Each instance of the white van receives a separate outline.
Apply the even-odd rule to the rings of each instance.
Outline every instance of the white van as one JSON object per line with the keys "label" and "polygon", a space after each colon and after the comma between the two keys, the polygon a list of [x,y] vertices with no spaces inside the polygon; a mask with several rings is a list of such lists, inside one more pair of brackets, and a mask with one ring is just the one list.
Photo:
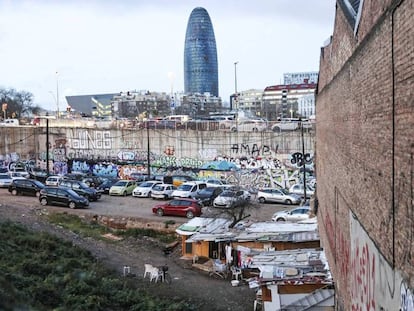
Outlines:
{"label": "white van", "polygon": [[172,192],[171,197],[176,198],[191,198],[193,194],[194,194],[199,190],[203,189],[207,187],[207,183],[202,181],[190,181],[182,184],[175,190]]}

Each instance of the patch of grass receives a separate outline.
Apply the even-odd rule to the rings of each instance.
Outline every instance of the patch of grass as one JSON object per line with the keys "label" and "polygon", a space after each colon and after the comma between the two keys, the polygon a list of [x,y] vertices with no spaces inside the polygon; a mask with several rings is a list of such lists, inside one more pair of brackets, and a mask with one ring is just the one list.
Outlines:
{"label": "patch of grass", "polygon": [[61,226],[66,229],[83,236],[87,236],[92,237],[98,239],[102,239],[102,235],[108,232],[108,228],[100,224],[96,221],[88,221],[85,219],[83,219],[76,215],[72,215],[67,213],[51,213],[48,217],[48,221],[54,224]]}
{"label": "patch of grass", "polygon": [[[49,234],[30,231],[20,225],[9,222],[2,222],[0,226],[0,251],[7,256],[0,256],[0,310],[150,310],[169,310],[173,311],[182,310],[197,310],[197,306],[190,303],[191,298],[187,301],[174,298],[162,299],[153,295],[144,288],[137,288],[136,282],[132,282],[119,276],[96,261],[94,257],[87,251]],[[84,226],[78,224],[79,228]]]}

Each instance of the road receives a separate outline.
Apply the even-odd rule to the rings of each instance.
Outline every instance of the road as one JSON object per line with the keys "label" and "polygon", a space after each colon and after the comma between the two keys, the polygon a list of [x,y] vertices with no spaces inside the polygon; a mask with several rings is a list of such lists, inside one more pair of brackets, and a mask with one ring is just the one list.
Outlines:
{"label": "road", "polygon": [[[55,206],[41,206],[39,202],[38,198],[29,196],[14,196],[9,193],[7,189],[0,189],[0,205],[6,205],[11,206],[15,205],[26,206],[31,208],[35,207],[44,208],[53,211],[64,211],[69,213],[84,214],[91,214],[103,216],[133,218],[151,221],[159,221],[164,222],[167,220],[173,220],[177,223],[184,223],[188,221],[185,217],[165,216],[161,218],[152,213],[152,207],[157,204],[161,204],[166,201],[155,200],[148,198],[141,198],[129,196],[127,197],[120,197],[104,195],[97,202],[90,202],[89,208],[83,209],[72,210],[68,208]],[[257,202],[258,208],[253,208],[249,211],[251,215],[250,219],[253,221],[270,221],[273,214],[278,211],[289,209],[295,207],[286,205],[269,203],[263,204]]]}

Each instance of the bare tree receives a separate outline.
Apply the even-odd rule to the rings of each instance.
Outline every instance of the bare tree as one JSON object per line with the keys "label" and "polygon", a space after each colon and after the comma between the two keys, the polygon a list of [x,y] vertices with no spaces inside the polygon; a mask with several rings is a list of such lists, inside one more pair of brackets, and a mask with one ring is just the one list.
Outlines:
{"label": "bare tree", "polygon": [[40,112],[41,108],[33,103],[33,94],[29,92],[25,91],[17,91],[14,89],[0,89],[0,104],[7,104],[7,108],[6,112],[9,117],[20,118],[23,116],[30,114],[37,114]]}
{"label": "bare tree", "polygon": [[245,219],[249,218],[251,216],[250,211],[254,208],[260,208],[259,204],[250,200],[244,200],[234,204],[228,208],[217,208],[213,207],[208,210],[212,218],[224,218],[232,220],[231,225],[230,223],[229,228],[233,228],[235,226],[240,222]]}

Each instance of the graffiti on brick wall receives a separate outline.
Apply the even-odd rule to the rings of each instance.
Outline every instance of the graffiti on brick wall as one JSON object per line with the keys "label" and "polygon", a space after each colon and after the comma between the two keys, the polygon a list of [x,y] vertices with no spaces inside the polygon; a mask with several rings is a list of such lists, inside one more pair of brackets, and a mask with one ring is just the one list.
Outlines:
{"label": "graffiti on brick wall", "polygon": [[267,156],[277,154],[277,151],[278,147],[276,147],[276,150],[271,150],[270,146],[264,145],[261,146],[255,143],[250,145],[251,144],[245,144],[241,143],[243,144],[233,144],[230,148],[230,154],[246,155],[254,157],[265,156]]}
{"label": "graffiti on brick wall", "polygon": [[[351,310],[365,310],[369,311],[378,310],[412,310],[413,302],[412,290],[407,287],[401,278],[401,274],[393,270],[386,260],[377,248],[357,219],[350,210],[349,215],[351,239],[349,278],[351,301]],[[398,293],[398,284],[400,284],[400,293]]]}

